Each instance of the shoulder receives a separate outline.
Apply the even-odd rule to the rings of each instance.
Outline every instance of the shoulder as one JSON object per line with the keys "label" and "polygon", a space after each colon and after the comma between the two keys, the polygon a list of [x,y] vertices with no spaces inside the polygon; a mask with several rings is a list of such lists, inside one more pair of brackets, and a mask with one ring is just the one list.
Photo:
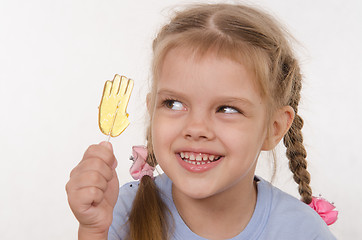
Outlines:
{"label": "shoulder", "polygon": [[268,222],[266,230],[271,235],[278,234],[278,239],[335,239],[329,230],[327,225],[317,213],[305,203],[273,186],[268,182],[262,179],[260,179],[260,187],[271,194],[264,195],[269,198],[270,210]]}
{"label": "shoulder", "polygon": [[[120,211],[118,210],[125,209],[123,210],[129,209],[129,211],[132,207],[132,204],[135,197],[137,193],[139,185],[139,181],[133,181],[126,183],[120,187],[119,192],[119,194],[116,206],[115,205],[115,210]],[[163,192],[165,188],[167,188],[169,184],[170,186],[170,182],[169,178],[167,178],[165,174],[162,174],[155,177],[154,180],[158,189],[162,192]]]}
{"label": "shoulder", "polygon": [[[113,219],[112,224],[109,230],[108,237],[109,240],[123,239],[126,235],[128,231],[127,220],[128,222],[129,215],[132,209],[133,202],[136,196],[138,189],[139,185],[139,181],[132,181],[127,183],[126,183],[120,187],[117,202],[114,208],[113,213]],[[170,184],[168,178],[163,176],[164,175],[160,175],[155,177],[155,182],[157,187],[163,192],[163,188],[164,189]]]}
{"label": "shoulder", "polygon": [[109,230],[108,236],[108,240],[114,240],[123,239],[127,235],[128,229],[127,223],[130,212],[132,208],[132,204],[137,192],[139,181],[133,181],[127,183],[120,187],[119,192],[118,199],[113,211],[113,220]]}

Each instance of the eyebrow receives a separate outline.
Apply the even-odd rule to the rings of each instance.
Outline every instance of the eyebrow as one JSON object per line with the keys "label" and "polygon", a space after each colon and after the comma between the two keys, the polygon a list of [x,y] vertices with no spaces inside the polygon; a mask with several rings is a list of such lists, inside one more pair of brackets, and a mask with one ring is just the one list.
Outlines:
{"label": "eyebrow", "polygon": [[241,103],[248,106],[252,107],[256,104],[253,103],[249,100],[245,98],[234,97],[224,96],[226,97],[222,97],[222,100],[226,102],[235,103],[233,102]]}
{"label": "eyebrow", "polygon": [[[227,104],[229,103],[233,103],[237,102],[250,107],[254,107],[252,106],[256,105],[249,100],[245,98],[236,97],[230,96],[224,95],[226,96],[219,96],[217,97],[217,101],[221,100],[223,102]],[[156,94],[159,95],[168,95],[180,97],[182,98],[186,96],[185,95],[184,93],[171,90],[167,89],[159,89]]]}
{"label": "eyebrow", "polygon": [[159,95],[179,95],[183,96],[184,94],[181,92],[179,92],[167,89],[162,89],[158,90],[156,94]]}

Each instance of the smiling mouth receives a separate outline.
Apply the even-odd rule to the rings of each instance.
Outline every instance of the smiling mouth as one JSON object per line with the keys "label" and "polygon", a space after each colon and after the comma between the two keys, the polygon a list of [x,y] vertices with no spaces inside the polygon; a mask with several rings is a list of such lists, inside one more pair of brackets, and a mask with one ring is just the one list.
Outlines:
{"label": "smiling mouth", "polygon": [[187,152],[181,152],[179,153],[178,153],[182,160],[185,162],[196,165],[202,165],[217,161],[223,156],[214,155],[210,154],[199,153]]}

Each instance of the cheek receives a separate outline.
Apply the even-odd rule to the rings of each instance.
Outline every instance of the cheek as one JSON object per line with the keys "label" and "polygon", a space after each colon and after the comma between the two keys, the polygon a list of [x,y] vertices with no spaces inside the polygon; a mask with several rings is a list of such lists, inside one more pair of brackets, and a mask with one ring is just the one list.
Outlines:
{"label": "cheek", "polygon": [[167,137],[167,135],[165,136],[165,134],[169,128],[167,121],[166,121],[161,117],[156,114],[155,114],[153,118],[153,120],[151,124],[152,130],[152,135],[154,139],[152,140],[156,141],[160,141],[164,137]]}
{"label": "cheek", "polygon": [[168,121],[165,121],[162,117],[158,116],[154,116],[153,120],[151,124],[152,138],[153,146],[156,157],[160,154],[162,150],[164,150],[168,149],[167,144],[171,143],[172,137],[172,125],[168,124]]}
{"label": "cheek", "polygon": [[154,154],[156,158],[158,164],[164,172],[167,172],[167,168],[168,164],[167,165],[166,159],[168,159],[168,152],[170,140],[169,136],[167,133],[167,126],[166,126],[156,118],[152,123],[151,126],[153,148]]}
{"label": "cheek", "polygon": [[152,139],[153,147],[155,154],[156,154],[158,147],[160,143],[159,142],[161,138],[160,137],[160,131],[162,131],[162,128],[160,128],[158,122],[154,119],[151,124],[151,129]]}
{"label": "cheek", "polygon": [[266,133],[266,129],[262,121],[254,120],[256,121],[249,121],[242,124],[235,124],[229,127],[225,127],[225,125],[218,126],[218,135],[226,145],[230,146],[233,150],[238,148],[243,151],[247,151],[253,149],[260,149],[265,139]]}

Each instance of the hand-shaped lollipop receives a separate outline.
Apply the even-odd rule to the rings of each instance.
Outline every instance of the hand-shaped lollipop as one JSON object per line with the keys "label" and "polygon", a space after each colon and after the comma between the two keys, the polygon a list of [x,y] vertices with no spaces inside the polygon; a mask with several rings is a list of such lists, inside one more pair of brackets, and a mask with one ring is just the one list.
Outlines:
{"label": "hand-shaped lollipop", "polygon": [[127,78],[123,76],[116,74],[113,81],[106,81],[101,102],[99,109],[99,126],[101,131],[106,135],[110,136],[115,137],[119,135],[126,129],[129,124],[128,116],[130,115],[126,111],[126,110],[130,97],[133,87],[133,80]]}

